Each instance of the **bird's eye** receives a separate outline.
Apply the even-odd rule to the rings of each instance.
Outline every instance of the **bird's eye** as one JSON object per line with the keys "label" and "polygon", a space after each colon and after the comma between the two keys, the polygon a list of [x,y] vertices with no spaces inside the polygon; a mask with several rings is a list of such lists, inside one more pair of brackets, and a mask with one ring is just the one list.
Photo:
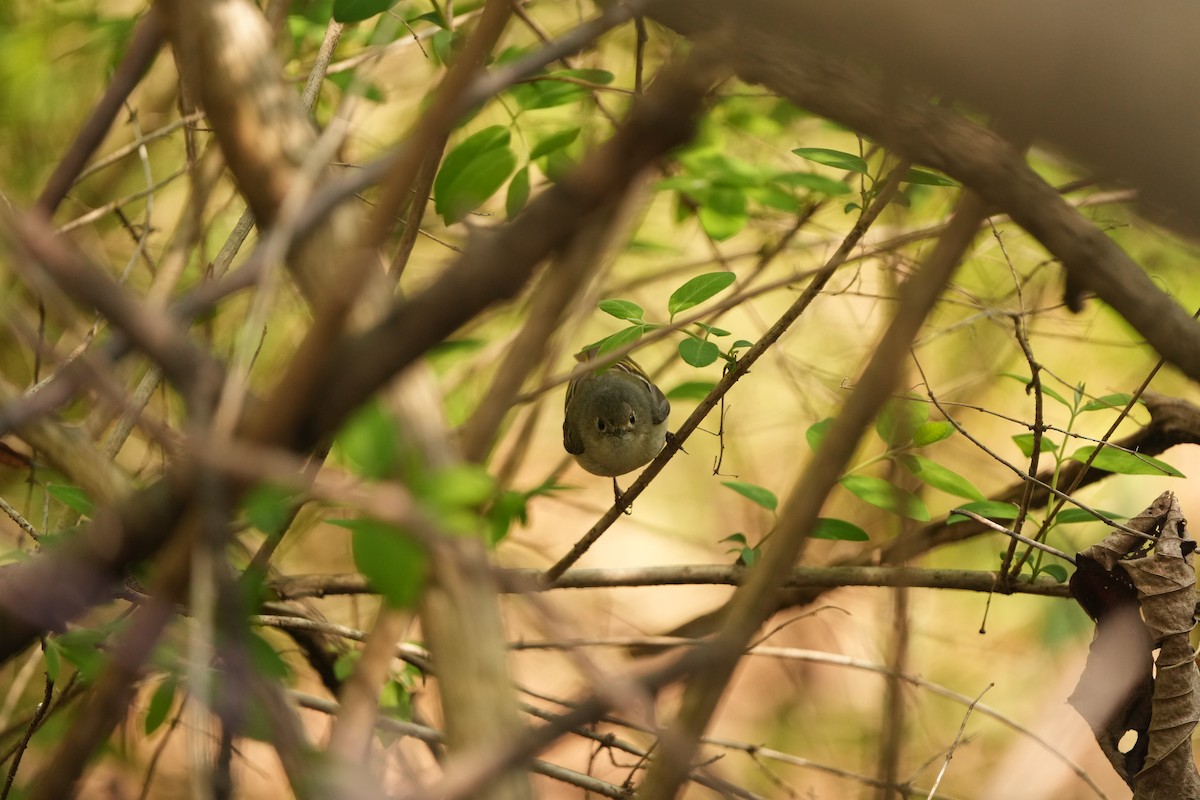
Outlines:
{"label": "bird's eye", "polygon": [[631,413],[628,420],[631,426],[635,425],[635,415]]}
{"label": "bird's eye", "polygon": [[606,427],[605,423],[603,419],[597,419],[597,427],[599,431],[603,432]]}

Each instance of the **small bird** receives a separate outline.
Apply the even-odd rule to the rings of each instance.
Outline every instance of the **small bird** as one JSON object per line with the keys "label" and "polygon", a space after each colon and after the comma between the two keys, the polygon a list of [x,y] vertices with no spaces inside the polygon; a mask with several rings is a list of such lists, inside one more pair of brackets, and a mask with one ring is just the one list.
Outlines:
{"label": "small bird", "polygon": [[[588,473],[613,477],[614,496],[619,502],[621,493],[615,478],[648,464],[665,445],[670,402],[633,359],[625,358],[600,371],[590,371],[569,382],[566,394],[563,433],[563,446]],[[585,363],[595,360],[599,353],[599,347],[591,347],[576,355],[577,360]]]}

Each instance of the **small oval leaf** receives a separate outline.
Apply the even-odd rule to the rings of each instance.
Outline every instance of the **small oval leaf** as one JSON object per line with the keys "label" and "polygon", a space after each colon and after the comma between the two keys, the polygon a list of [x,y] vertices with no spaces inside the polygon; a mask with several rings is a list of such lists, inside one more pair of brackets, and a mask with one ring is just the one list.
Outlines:
{"label": "small oval leaf", "polygon": [[901,447],[911,443],[916,428],[928,419],[928,405],[908,399],[895,398],[886,403],[876,420],[876,432],[884,442],[893,447]]}
{"label": "small oval leaf", "polygon": [[[1103,447],[1092,462],[1092,467],[1108,472],[1131,475],[1161,475],[1183,478],[1184,474],[1167,463],[1155,458],[1110,447]],[[1086,462],[1094,450],[1094,446],[1089,445],[1079,448],[1069,457],[1076,462]]]}
{"label": "small oval leaf", "polygon": [[745,226],[748,220],[745,191],[741,188],[717,186],[706,193],[698,212],[700,222],[706,233],[715,241],[725,241],[741,231]]}
{"label": "small oval leaf", "polygon": [[468,137],[449,152],[443,162],[434,182],[435,208],[448,224],[459,221],[493,195],[512,173],[516,165],[516,158],[509,147],[510,133],[504,126],[496,125],[484,129]]}
{"label": "small oval leaf", "polygon": [[708,366],[715,362],[720,357],[720,351],[715,343],[690,337],[681,341],[678,346],[678,352],[684,362],[694,367],[701,368]]}
{"label": "small oval leaf", "polygon": [[336,437],[336,443],[355,473],[365,478],[382,479],[390,475],[398,460],[398,433],[393,421],[379,403],[372,400],[353,414]]}
{"label": "small oval leaf", "polygon": [[359,22],[368,19],[389,9],[396,4],[397,0],[334,0],[332,10],[333,19],[337,22],[345,24]]}
{"label": "small oval leaf", "polygon": [[848,171],[864,174],[868,173],[868,167],[865,161],[858,155],[836,150],[824,148],[810,148],[793,149],[793,153],[812,162]]}
{"label": "small oval leaf", "polygon": [[1065,583],[1068,578],[1068,573],[1066,568],[1060,564],[1046,564],[1041,567],[1041,572],[1051,576],[1059,583]]}
{"label": "small oval leaf", "polygon": [[510,219],[516,216],[524,209],[530,194],[530,185],[529,170],[527,166],[517,171],[510,182],[507,193],[505,207],[506,215]]}
{"label": "small oval leaf", "polygon": [[1080,408],[1080,412],[1084,412],[1107,409],[1123,409],[1129,402],[1133,395],[1126,393],[1117,393],[1103,396],[1085,404]]}
{"label": "small oval leaf", "polygon": [[832,518],[818,518],[814,527],[810,533],[810,538],[845,541],[868,541],[869,537],[865,530],[858,526],[844,520]]}
{"label": "small oval leaf", "polygon": [[907,454],[905,458],[900,459],[900,463],[916,477],[928,485],[950,494],[970,500],[986,500],[985,495],[967,479],[940,464],[917,454]]}
{"label": "small oval leaf", "polygon": [[70,485],[48,484],[45,489],[52,497],[65,505],[72,510],[84,517],[91,517],[94,512],[94,505],[84,490],[78,487]]}
{"label": "small oval leaf", "polygon": [[[1015,520],[1019,510],[1016,504],[999,501],[986,500],[978,502],[973,502],[960,506],[960,508],[992,520]],[[947,524],[953,524],[958,522],[971,521],[970,518],[961,514],[951,513],[947,519]]]}
{"label": "small oval leaf", "polygon": [[425,551],[416,541],[396,527],[370,519],[328,520],[333,524],[350,529],[352,533],[352,550],[355,566],[367,579],[373,589],[380,592],[384,600],[394,607],[407,608],[415,605],[424,587],[427,568],[427,557]]}
{"label": "small oval leaf", "polygon": [[729,287],[736,279],[736,274],[722,271],[704,274],[691,279],[674,291],[668,300],[668,312],[672,318],[678,313],[696,306],[714,296]]}
{"label": "small oval leaf", "polygon": [[716,383],[711,381],[687,381],[676,386],[666,393],[667,400],[693,400],[697,401],[705,399],[716,385]]}
{"label": "small oval leaf", "polygon": [[956,430],[953,424],[947,421],[932,421],[919,424],[913,433],[912,442],[914,446],[923,447],[936,443],[952,436]]}
{"label": "small oval leaf", "polygon": [[150,735],[161,726],[166,719],[173,704],[177,686],[174,675],[168,675],[154,691],[148,703],[143,723],[144,733]]}
{"label": "small oval leaf", "polygon": [[[1096,515],[1087,510],[1080,508],[1069,508],[1061,510],[1054,518],[1055,524],[1068,524],[1089,523],[1099,521]],[[1124,515],[1100,509],[1095,509],[1098,514],[1108,520],[1118,520],[1125,519]]]}
{"label": "small oval leaf", "polygon": [[639,305],[631,301],[620,299],[608,299],[598,302],[598,308],[602,311],[621,320],[640,321],[644,316],[644,309]]}
{"label": "small oval leaf", "polygon": [[[1013,441],[1027,458],[1032,456],[1034,439],[1034,434],[1031,433],[1027,434],[1018,434],[1011,437]],[[1040,453],[1054,453],[1058,448],[1057,442],[1043,435],[1041,442],[1040,449]]]}
{"label": "small oval leaf", "polygon": [[573,142],[579,136],[581,128],[575,127],[559,131],[540,139],[530,152],[529,158],[533,160],[565,148]]}
{"label": "small oval leaf", "polygon": [[599,356],[614,351],[639,339],[648,328],[644,325],[635,325],[617,332],[601,340],[596,344]]}
{"label": "small oval leaf", "polygon": [[833,418],[827,418],[812,424],[805,432],[806,440],[810,448],[815,452],[818,450],[824,438],[833,422]]}
{"label": "small oval leaf", "polygon": [[758,505],[773,512],[777,510],[778,498],[773,492],[763,487],[748,482],[732,481],[722,481],[723,485],[742,495]]}
{"label": "small oval leaf", "polygon": [[880,478],[860,475],[846,475],[839,481],[843,487],[864,501],[877,507],[904,517],[920,521],[929,521],[930,513],[919,497]]}

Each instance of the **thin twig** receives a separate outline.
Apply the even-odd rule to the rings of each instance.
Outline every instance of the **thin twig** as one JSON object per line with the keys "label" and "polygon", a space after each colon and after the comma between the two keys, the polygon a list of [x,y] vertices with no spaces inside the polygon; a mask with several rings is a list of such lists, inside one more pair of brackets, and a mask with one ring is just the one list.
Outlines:
{"label": "thin twig", "polygon": [[50,709],[55,682],[47,674],[42,701],[38,705],[33,717],[16,749],[0,795],[0,800],[7,800],[23,756],[33,735],[42,723]]}
{"label": "thin twig", "polygon": [[36,542],[40,539],[40,533],[18,510],[0,496],[0,509]]}
{"label": "thin twig", "polygon": [[995,683],[989,683],[968,707],[964,715],[956,736],[947,753],[943,764],[927,796],[928,800],[933,800],[937,790],[953,756],[954,752],[962,738],[968,721],[979,700],[993,687]]}
{"label": "thin twig", "polygon": [[963,508],[952,509],[951,514],[961,514],[990,529],[1011,537],[1016,541],[1023,543],[1033,548],[1039,549],[1075,565],[1075,558],[1066,553],[1036,540],[1024,536],[1002,526],[978,514]]}

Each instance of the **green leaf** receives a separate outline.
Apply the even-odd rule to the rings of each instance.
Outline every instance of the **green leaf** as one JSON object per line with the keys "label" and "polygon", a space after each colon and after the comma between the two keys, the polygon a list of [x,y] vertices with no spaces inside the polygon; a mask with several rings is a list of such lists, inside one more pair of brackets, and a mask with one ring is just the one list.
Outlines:
{"label": "green leaf", "polygon": [[691,279],[674,291],[668,301],[668,312],[672,318],[680,312],[694,307],[707,300],[729,287],[736,279],[736,274],[722,271],[704,274]]}
{"label": "green leaf", "polygon": [[617,332],[603,339],[597,343],[599,356],[614,351],[639,339],[650,327],[645,325],[635,325]]}
{"label": "green leaf", "polygon": [[371,519],[328,520],[333,524],[350,529],[352,533],[352,551],[356,568],[366,577],[372,588],[380,592],[384,600],[393,607],[412,608],[422,593],[427,572],[427,557],[424,549],[412,538],[396,527]]}
{"label": "green leaf", "polygon": [[[1034,434],[1029,433],[1025,434],[1019,434],[1012,436],[1012,440],[1026,457],[1031,457],[1033,453]],[[1054,453],[1058,448],[1057,443],[1043,434],[1041,442],[1041,453]]]}
{"label": "green leaf", "polygon": [[925,185],[955,187],[960,184],[947,176],[932,172],[918,169],[910,169],[902,180],[907,183]]}
{"label": "green leaf", "polygon": [[1067,570],[1062,564],[1046,564],[1041,567],[1040,572],[1047,574],[1054,578],[1059,583],[1065,583],[1068,578],[1068,574]]}
{"label": "green leaf", "polygon": [[693,400],[697,401],[705,399],[717,383],[710,381],[687,381],[676,386],[666,393],[667,400]]}
{"label": "green leaf", "polygon": [[574,68],[560,70],[550,73],[551,75],[572,77],[595,84],[602,85],[609,85],[614,81],[615,75],[611,72],[603,69],[587,68]]}
{"label": "green leaf", "polygon": [[1129,402],[1133,395],[1126,393],[1116,393],[1103,396],[1085,404],[1080,408],[1080,412],[1084,412],[1107,409],[1123,409]]}
{"label": "green leaf", "polygon": [[655,182],[653,189],[657,191],[672,191],[679,192],[694,200],[710,188],[710,182],[703,177],[692,174],[682,174],[668,177]]}
{"label": "green leaf", "polygon": [[542,158],[541,163],[543,171],[549,179],[557,183],[562,181],[576,166],[577,161],[564,150],[557,150]]}
{"label": "green leaf", "polygon": [[529,155],[530,161],[567,147],[578,138],[581,128],[575,127],[562,130],[549,135],[539,140],[531,150]]}
{"label": "green leaf", "polygon": [[[1162,475],[1181,478],[1185,477],[1183,473],[1161,460],[1148,456],[1117,449],[1113,447],[1103,447],[1091,464],[1094,468],[1112,473],[1132,475]],[[1094,446],[1089,445],[1079,448],[1069,457],[1076,462],[1086,462],[1094,450]]]}
{"label": "green leaf", "polygon": [[700,322],[694,323],[709,336],[724,337],[731,335],[731,332]]}
{"label": "green leaf", "polygon": [[865,530],[858,526],[844,520],[832,518],[818,518],[814,527],[810,533],[810,538],[846,541],[868,541],[869,537]]}
{"label": "green leaf", "polygon": [[510,133],[505,126],[496,125],[484,129],[468,137],[447,154],[434,182],[435,208],[448,224],[459,221],[493,195],[512,173],[516,165],[516,159],[509,147]]}
{"label": "green leaf", "polygon": [[524,208],[530,195],[530,181],[528,165],[517,171],[510,182],[506,196],[505,210],[507,217],[511,219],[518,215]]}
{"label": "green leaf", "polygon": [[436,64],[445,65],[452,63],[457,45],[462,41],[462,34],[458,31],[443,28],[435,32],[430,41],[432,53]]}
{"label": "green leaf", "polygon": [[167,675],[152,694],[148,703],[143,723],[144,734],[148,736],[158,729],[166,719],[173,704],[177,687],[177,682],[174,675]]}
{"label": "green leaf", "polygon": [[912,442],[914,446],[923,447],[936,443],[952,436],[956,431],[954,425],[947,421],[932,421],[923,423],[917,426],[913,433]]}
{"label": "green leaf", "polygon": [[412,721],[412,692],[397,680],[388,680],[381,689],[379,699],[379,707],[387,717],[404,721]]}
{"label": "green leaf", "polygon": [[972,500],[982,500],[986,499],[984,494],[967,479],[940,464],[918,454],[907,454],[898,460],[903,466],[924,483],[949,494]]}
{"label": "green leaf", "polygon": [[84,680],[90,682],[98,678],[108,661],[107,648],[103,647],[108,634],[105,630],[90,628],[78,628],[47,640],[48,646],[51,642],[58,651],[60,656],[75,666]]}
{"label": "green leaf", "polygon": [[418,489],[418,493],[421,499],[441,509],[450,509],[473,508],[491,498],[495,491],[494,481],[482,465],[465,463],[452,466],[438,471],[427,479],[422,481]]}
{"label": "green leaf", "polygon": [[250,489],[242,501],[246,520],[253,527],[270,535],[281,533],[284,526],[288,524],[292,516],[294,496],[290,491],[273,484],[258,484]]}
{"label": "green leaf", "polygon": [[1042,387],[1042,393],[1046,396],[1050,397],[1058,402],[1065,407],[1069,408],[1073,408],[1072,404],[1068,401],[1060,394],[1052,388],[1047,386],[1043,382]]}
{"label": "green leaf", "polygon": [[846,152],[824,148],[799,148],[791,151],[795,154],[815,163],[857,173],[867,174],[869,170],[867,164],[860,156]]}
{"label": "green leaf", "polygon": [[773,185],[766,185],[755,187],[750,187],[745,190],[748,198],[766,207],[782,211],[786,213],[794,213],[799,209],[801,202],[792,191]]}
{"label": "green leaf", "polygon": [[815,452],[818,450],[824,438],[833,422],[833,418],[827,418],[812,424],[805,432],[806,440],[810,448]]}
{"label": "green leaf", "polygon": [[645,312],[641,306],[631,301],[620,299],[608,299],[599,301],[598,308],[602,311],[621,320],[639,321],[643,319]]}
{"label": "green leaf", "polygon": [[725,241],[741,231],[748,221],[745,191],[739,188],[723,187],[714,187],[706,193],[698,212],[699,220],[706,233],[715,241]]}
{"label": "green leaf", "polygon": [[712,342],[689,337],[679,342],[678,351],[683,361],[694,367],[702,368],[712,364],[720,357],[720,350],[716,344]]}
{"label": "green leaf", "polygon": [[44,658],[47,677],[51,680],[57,683],[59,682],[62,668],[62,660],[57,646],[53,644],[53,639],[47,639],[44,651]]}
{"label": "green leaf", "polygon": [[333,675],[341,681],[345,680],[351,676],[357,664],[361,657],[361,651],[355,650],[351,650],[338,655],[333,665]]}
{"label": "green leaf", "polygon": [[368,19],[389,9],[396,4],[397,0],[334,0],[333,7],[333,19],[341,24],[358,22]]}
{"label": "green leaf", "polygon": [[881,439],[893,448],[905,446],[911,442],[916,427],[927,420],[929,411],[927,405],[907,399],[893,398],[886,403],[876,420],[875,429]]}
{"label": "green leaf", "polygon": [[523,524],[527,521],[527,505],[529,495],[523,492],[511,490],[505,490],[495,499],[487,515],[490,526],[488,538],[488,544],[493,547],[506,537],[514,522],[519,522]]}
{"label": "green leaf", "polygon": [[398,460],[398,436],[394,423],[378,402],[371,400],[351,416],[337,436],[336,442],[352,470],[363,477],[374,479],[381,479],[390,476]]}
{"label": "green leaf", "polygon": [[91,517],[95,510],[94,505],[83,489],[72,485],[46,484],[46,491],[54,498],[82,516]]}
{"label": "green leaf", "polygon": [[[1055,517],[1056,524],[1067,524],[1090,523],[1099,521],[1095,515],[1085,509],[1079,508],[1068,508],[1059,512]],[[1095,509],[1104,519],[1117,520],[1124,519],[1124,515],[1099,509]]]}
{"label": "green leaf", "polygon": [[873,476],[853,475],[845,475],[838,482],[850,492],[869,504],[904,517],[920,521],[929,521],[930,513],[919,497],[884,480]]}
{"label": "green leaf", "polygon": [[814,173],[802,172],[793,172],[776,176],[773,180],[792,187],[804,188],[815,193],[833,196],[851,193],[853,189],[845,182]]}
{"label": "green leaf", "polygon": [[761,553],[759,545],[753,546],[749,545],[747,537],[743,533],[737,532],[720,540],[720,542],[729,542],[738,546],[725,551],[728,553],[737,553],[739,561],[746,566],[752,566],[759,560]]}
{"label": "green leaf", "polygon": [[431,347],[426,356],[439,361],[460,361],[463,357],[480,349],[489,342],[482,338],[464,338],[462,339],[446,339]]}
{"label": "green leaf", "polygon": [[778,499],[774,493],[763,487],[751,483],[740,481],[722,481],[723,485],[742,495],[758,505],[773,512],[777,510]]}
{"label": "green leaf", "polygon": [[[960,508],[991,520],[1015,520],[1019,510],[1015,504],[998,501],[985,500],[962,505]],[[971,521],[969,517],[959,514],[951,513],[947,519],[947,525],[965,521]]]}

